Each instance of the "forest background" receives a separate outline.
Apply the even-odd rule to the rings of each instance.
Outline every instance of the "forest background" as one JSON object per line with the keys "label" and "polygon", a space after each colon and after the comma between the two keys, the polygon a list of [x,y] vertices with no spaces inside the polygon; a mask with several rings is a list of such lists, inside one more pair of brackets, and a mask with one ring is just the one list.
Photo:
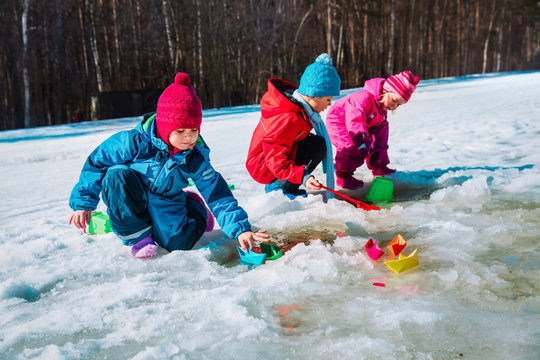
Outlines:
{"label": "forest background", "polygon": [[188,72],[205,109],[258,103],[266,90],[268,77],[281,77],[297,84],[304,68],[322,52],[329,53],[342,79],[341,89],[360,87],[367,78],[382,77],[407,69],[424,79],[492,72],[540,69],[540,1],[534,0],[275,0],[183,0],[2,0],[0,7],[0,130],[41,126],[133,115],[154,109],[160,93],[173,79],[176,71]]}

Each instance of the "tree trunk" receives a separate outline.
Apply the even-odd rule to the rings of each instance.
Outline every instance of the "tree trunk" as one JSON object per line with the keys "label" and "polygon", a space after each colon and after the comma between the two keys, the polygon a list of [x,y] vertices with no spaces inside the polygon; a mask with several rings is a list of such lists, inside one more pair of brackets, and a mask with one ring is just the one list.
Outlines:
{"label": "tree trunk", "polygon": [[493,3],[488,29],[485,41],[484,40],[483,58],[482,69],[482,73],[486,73],[487,69],[487,63],[488,53],[489,41],[491,36],[491,32],[493,27],[494,18],[495,16],[496,2],[494,1]]}
{"label": "tree trunk", "polygon": [[[86,6],[89,10],[90,16],[90,23],[91,27],[90,36],[90,42],[96,74],[97,87],[99,92],[103,92],[103,84],[101,70],[99,54],[97,46],[96,33],[96,29],[94,17],[94,11],[93,6],[90,2],[90,0],[86,0]],[[97,120],[96,118],[92,120]]]}
{"label": "tree trunk", "polygon": [[495,61],[496,65],[495,70],[496,72],[500,72],[502,69],[502,62],[503,36],[504,30],[503,28],[505,20],[505,13],[507,5],[507,0],[504,0],[502,7],[501,14],[499,18],[499,25],[497,29],[498,35],[497,47],[496,52],[496,57]]}
{"label": "tree trunk", "polygon": [[[102,61],[106,61],[106,65],[104,66],[104,70],[109,74],[107,83],[110,91],[111,86],[112,88],[111,84],[115,85],[115,73],[112,66],[111,55],[109,41],[108,28],[103,24],[104,18],[98,19],[102,22],[97,24],[103,26],[103,38],[104,46],[101,48],[104,48],[105,56],[101,57]],[[97,13],[103,15],[103,0],[99,0],[99,9],[102,10]],[[96,38],[97,40],[97,35]]]}
{"label": "tree trunk", "polygon": [[165,29],[168,46],[168,48],[169,62],[170,66],[174,66],[174,44],[172,35],[171,31],[171,27],[170,23],[171,23],[169,15],[169,10],[168,1],[166,0],[162,0],[162,11],[165,25]]}
{"label": "tree trunk", "polygon": [[415,17],[415,8],[416,0],[412,0],[411,3],[411,8],[409,21],[408,32],[408,42],[407,46],[408,52],[408,66],[411,66],[413,62],[413,37],[412,39],[413,33],[413,24]]}
{"label": "tree trunk", "polygon": [[295,57],[296,46],[298,38],[299,35],[306,20],[310,15],[313,10],[314,9],[312,4],[310,4],[310,8],[308,10],[304,15],[301,20],[297,30],[295,34],[295,36],[291,53],[290,66],[292,68],[294,63]]}
{"label": "tree trunk", "polygon": [[394,56],[395,38],[395,0],[390,0],[390,42],[388,48],[388,53],[387,66],[386,71],[389,76],[393,73]]}
{"label": "tree trunk", "polygon": [[467,74],[468,64],[468,50],[469,46],[470,26],[470,21],[471,17],[470,15],[469,0],[465,0],[465,6],[466,22],[464,35],[463,46],[463,55],[462,72],[463,74]]}
{"label": "tree trunk", "polygon": [[114,29],[114,39],[115,55],[115,59],[116,69],[120,69],[121,64],[120,55],[120,49],[118,31],[118,27],[117,22],[118,24],[117,7],[117,0],[112,0],[113,19]]}
{"label": "tree trunk", "polygon": [[204,78],[203,59],[203,51],[202,28],[202,24],[201,5],[200,0],[196,0],[196,7],[197,21],[196,25],[197,33],[197,37],[198,67],[199,82],[202,84]]}
{"label": "tree trunk", "polygon": [[327,0],[327,4],[326,8],[327,12],[327,19],[326,38],[327,52],[330,57],[332,56],[332,16],[331,1],[333,0]]}
{"label": "tree trunk", "polygon": [[445,54],[445,21],[447,9],[447,4],[448,0],[444,0],[442,7],[439,12],[439,16],[440,20],[439,25],[439,53],[438,60],[439,58],[440,68],[439,77],[443,77],[446,76],[447,70],[447,62]]}
{"label": "tree trunk", "polygon": [[82,53],[83,57],[84,71],[85,78],[89,78],[90,77],[90,73],[88,63],[87,53],[85,31],[84,17],[82,8],[78,9],[79,18],[79,22],[81,34],[82,34],[81,45],[83,49]]}
{"label": "tree trunk", "polygon": [[30,88],[28,52],[28,22],[29,0],[24,0],[22,17],[21,20],[22,31],[23,49],[23,66],[24,100],[24,127],[28,129],[31,125],[30,102]]}
{"label": "tree trunk", "polygon": [[[58,49],[57,53],[56,60],[57,67],[59,71],[60,91],[58,95],[57,95],[60,100],[59,103],[61,103],[66,97],[66,85],[67,81],[66,66],[67,63],[66,58],[65,39],[64,32],[64,25],[63,21],[62,14],[61,0],[57,0],[56,3],[56,35],[58,43]],[[63,109],[60,113],[61,119],[57,119],[60,121],[55,121],[55,123],[64,123],[69,122],[70,118],[66,112],[70,111],[69,106]]]}

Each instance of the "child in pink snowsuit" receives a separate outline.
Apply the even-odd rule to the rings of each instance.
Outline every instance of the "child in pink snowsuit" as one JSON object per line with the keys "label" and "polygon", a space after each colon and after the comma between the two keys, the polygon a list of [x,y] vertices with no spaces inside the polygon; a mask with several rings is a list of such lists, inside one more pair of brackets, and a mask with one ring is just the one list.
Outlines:
{"label": "child in pink snowsuit", "polygon": [[363,90],[351,94],[336,101],[330,108],[326,117],[326,126],[332,143],[337,149],[335,158],[336,180],[336,185],[342,188],[355,189],[363,186],[363,181],[353,177],[355,170],[363,164],[364,160],[374,176],[383,176],[391,174],[396,171],[387,167],[389,163],[388,152],[388,137],[389,131],[386,111],[395,109],[409,100],[420,79],[409,71],[405,71],[387,78],[376,78],[366,81]]}

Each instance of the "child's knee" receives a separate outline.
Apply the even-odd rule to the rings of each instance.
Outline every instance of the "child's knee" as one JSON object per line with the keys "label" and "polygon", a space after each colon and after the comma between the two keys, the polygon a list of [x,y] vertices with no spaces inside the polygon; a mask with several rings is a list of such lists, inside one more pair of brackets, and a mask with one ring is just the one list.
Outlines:
{"label": "child's knee", "polygon": [[313,148],[315,152],[319,157],[324,158],[327,152],[326,143],[323,137],[316,135],[314,135],[312,141],[312,148]]}
{"label": "child's knee", "polygon": [[106,173],[103,180],[103,186],[119,183],[128,183],[129,179],[136,175],[132,169],[125,165],[116,165],[109,168]]}
{"label": "child's knee", "polygon": [[335,167],[336,171],[349,172],[353,172],[364,163],[364,158],[350,151],[342,150],[336,153],[335,162]]}
{"label": "child's knee", "polygon": [[160,241],[160,245],[170,252],[177,250],[188,250],[192,249],[196,242],[201,238],[205,231],[207,219],[207,213],[204,205],[192,199],[187,199],[186,203],[187,211],[187,220],[185,224],[177,234],[171,236],[166,243],[164,241]]}

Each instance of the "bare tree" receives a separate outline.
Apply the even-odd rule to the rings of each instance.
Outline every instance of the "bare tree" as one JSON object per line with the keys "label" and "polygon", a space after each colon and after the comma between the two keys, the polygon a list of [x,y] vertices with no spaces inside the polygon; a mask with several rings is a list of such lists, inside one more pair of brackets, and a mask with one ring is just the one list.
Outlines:
{"label": "bare tree", "polygon": [[486,73],[487,69],[488,48],[491,36],[496,10],[496,1],[493,1],[489,19],[489,23],[484,43],[483,52],[482,73]]}
{"label": "bare tree", "polygon": [[282,77],[297,84],[305,66],[326,50],[334,60],[344,87],[360,87],[367,78],[386,76],[398,71],[409,69],[425,78],[494,71],[540,69],[540,8],[536,0],[495,0],[487,6],[484,0],[414,0],[406,1],[384,0],[217,0],[177,2],[166,0],[93,0],[47,1],[13,0],[0,2],[0,109],[0,129],[55,124],[70,121],[78,109],[85,119],[99,117],[97,96],[110,92],[131,94],[140,91],[159,92],[171,82],[171,77],[177,70],[189,73],[205,108],[257,103],[265,91],[268,77]]}
{"label": "bare tree", "polygon": [[30,87],[29,68],[28,41],[28,22],[29,0],[24,0],[23,7],[22,19],[21,19],[23,47],[23,71],[24,93],[24,127],[29,128],[31,125],[30,102]]}

